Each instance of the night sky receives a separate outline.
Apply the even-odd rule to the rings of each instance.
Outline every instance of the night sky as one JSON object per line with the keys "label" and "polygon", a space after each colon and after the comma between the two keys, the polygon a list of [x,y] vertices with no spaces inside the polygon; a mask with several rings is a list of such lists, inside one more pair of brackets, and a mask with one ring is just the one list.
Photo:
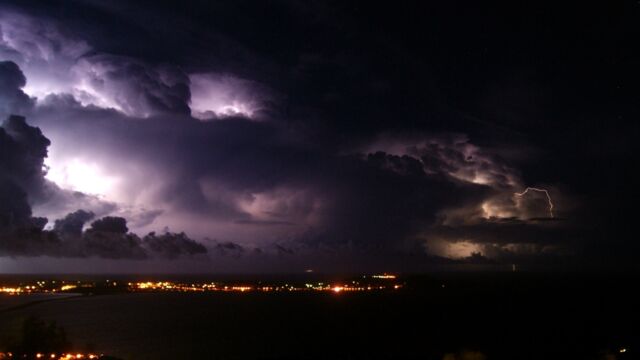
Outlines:
{"label": "night sky", "polygon": [[493,270],[518,268],[541,270],[635,270],[640,247],[637,232],[636,154],[638,133],[640,5],[636,2],[493,4],[451,1],[369,2],[333,1],[0,1],[0,272],[248,272],[427,271],[435,269]]}

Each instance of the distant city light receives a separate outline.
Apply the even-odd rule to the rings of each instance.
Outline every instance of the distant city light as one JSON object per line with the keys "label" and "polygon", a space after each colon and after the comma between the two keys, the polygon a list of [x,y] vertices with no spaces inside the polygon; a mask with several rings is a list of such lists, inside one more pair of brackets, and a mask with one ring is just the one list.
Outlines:
{"label": "distant city light", "polygon": [[[53,353],[48,355],[44,353],[36,353],[35,356],[36,359],[43,359],[47,356],[49,359],[60,360],[83,359],[100,359],[104,357],[104,354],[82,353],[67,353],[57,354]],[[11,352],[0,352],[0,359],[19,359],[32,358],[33,354],[15,354]]]}
{"label": "distant city light", "polygon": [[391,275],[384,273],[386,274],[378,275],[373,275],[372,278],[383,279],[396,279],[396,277],[395,275]]}
{"label": "distant city light", "polygon": [[353,280],[339,285],[322,282],[307,282],[298,284],[288,283],[265,283],[258,281],[254,283],[192,282],[187,283],[170,281],[159,281],[119,282],[108,280],[102,282],[90,281],[46,281],[40,280],[32,283],[10,284],[0,284],[0,294],[17,295],[24,295],[36,293],[98,293],[102,291],[139,292],[237,292],[241,293],[248,292],[296,292],[303,291],[326,292],[354,292],[396,290],[403,288],[403,284],[393,283],[387,281],[397,279],[397,275],[383,274],[361,277],[368,280]]}

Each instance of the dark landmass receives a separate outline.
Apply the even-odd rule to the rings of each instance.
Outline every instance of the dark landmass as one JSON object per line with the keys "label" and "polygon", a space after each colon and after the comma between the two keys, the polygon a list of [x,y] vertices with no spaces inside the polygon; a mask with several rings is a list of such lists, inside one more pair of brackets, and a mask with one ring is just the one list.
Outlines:
{"label": "dark landmass", "polygon": [[[640,316],[638,312],[637,277],[630,275],[499,273],[493,275],[466,273],[423,276],[403,276],[398,279],[407,285],[396,291],[368,292],[212,292],[200,293],[158,292],[115,293],[108,296],[85,296],[41,304],[0,314],[0,337],[6,339],[15,329],[15,325],[29,316],[37,316],[55,322],[65,329],[71,342],[81,344],[92,343],[99,352],[125,359],[181,359],[200,358],[239,359],[535,359],[636,359],[640,342],[635,328]],[[217,277],[218,281],[237,281],[241,278]],[[212,281],[212,277],[197,279],[191,281]],[[157,280],[147,276],[136,280]]]}

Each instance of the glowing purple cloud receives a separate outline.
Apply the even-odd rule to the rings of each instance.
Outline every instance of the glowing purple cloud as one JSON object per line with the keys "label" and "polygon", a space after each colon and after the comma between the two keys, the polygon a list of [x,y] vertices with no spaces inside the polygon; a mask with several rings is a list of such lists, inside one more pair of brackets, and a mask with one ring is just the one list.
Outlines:
{"label": "glowing purple cloud", "polygon": [[260,119],[260,111],[267,109],[267,102],[272,101],[273,97],[265,87],[255,82],[230,75],[223,75],[210,73],[189,74],[191,97],[190,105],[192,116],[203,120],[207,119],[234,116],[241,116],[253,119]]}

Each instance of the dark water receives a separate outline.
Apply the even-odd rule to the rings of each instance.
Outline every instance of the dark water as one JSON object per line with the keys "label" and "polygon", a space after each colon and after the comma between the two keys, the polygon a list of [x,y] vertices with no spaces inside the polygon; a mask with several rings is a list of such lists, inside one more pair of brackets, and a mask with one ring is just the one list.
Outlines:
{"label": "dark water", "polygon": [[33,315],[49,320],[55,320],[66,329],[71,341],[78,345],[93,344],[100,351],[127,359],[305,359],[443,359],[446,353],[458,353],[465,349],[482,352],[488,359],[603,359],[626,347],[628,352],[608,358],[628,359],[637,358],[640,313],[638,309],[637,278],[624,276],[494,274],[481,276],[465,274],[407,278],[408,289],[395,293],[331,294],[304,293],[260,294],[199,293],[126,294],[80,297],[42,303],[12,311],[0,311],[0,339],[5,339],[16,332],[24,318]]}

